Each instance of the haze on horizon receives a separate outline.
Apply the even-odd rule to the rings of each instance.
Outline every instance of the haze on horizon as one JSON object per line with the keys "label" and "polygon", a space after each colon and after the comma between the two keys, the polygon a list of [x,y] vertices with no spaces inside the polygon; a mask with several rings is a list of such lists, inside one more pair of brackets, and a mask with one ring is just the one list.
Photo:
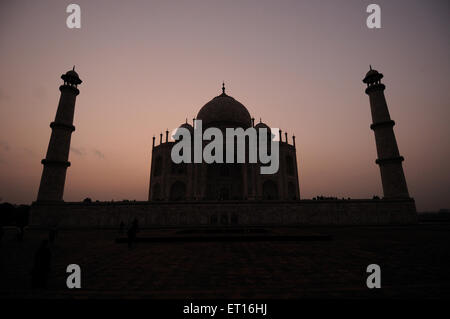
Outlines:
{"label": "haze on horizon", "polygon": [[[418,211],[450,208],[450,125],[450,79],[450,1],[286,1],[74,1],[81,6],[82,29],[67,29],[65,22],[68,15],[65,11],[68,1],[1,1],[0,8],[0,162],[0,200],[15,203],[30,203],[36,199],[42,168],[41,161],[45,156],[51,132],[49,125],[54,118],[59,98],[60,75],[75,66],[83,82],[77,99],[70,157],[71,166],[68,170],[64,197],[66,201],[80,201],[87,197],[97,200],[146,200],[148,194],[152,136],[177,127],[187,119],[191,121],[204,104],[221,93],[222,80],[226,82],[227,93],[243,103],[255,118],[296,136],[301,198],[311,198],[318,195],[357,198],[371,198],[382,193],[379,169],[375,163],[376,153],[368,98],[362,80],[370,65],[384,74],[385,92],[400,152],[406,158],[403,164],[410,195],[415,198]],[[381,5],[382,29],[372,31],[366,27],[366,8],[371,2]]]}

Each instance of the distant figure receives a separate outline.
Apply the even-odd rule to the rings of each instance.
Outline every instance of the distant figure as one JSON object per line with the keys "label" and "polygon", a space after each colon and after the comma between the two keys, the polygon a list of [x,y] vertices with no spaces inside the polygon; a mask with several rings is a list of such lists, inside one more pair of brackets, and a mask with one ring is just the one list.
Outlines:
{"label": "distant figure", "polygon": [[139,228],[137,219],[135,218],[132,223],[132,225],[128,231],[127,236],[128,234],[128,247],[131,248],[132,248],[134,242],[135,242],[138,231],[139,233]]}
{"label": "distant figure", "polygon": [[122,234],[123,234],[125,226],[124,222],[122,220],[120,223],[119,229],[119,233]]}
{"label": "distant figure", "polygon": [[48,246],[48,240],[43,240],[41,245],[35,255],[34,263],[32,271],[32,288],[46,288],[47,284],[48,276],[50,271],[51,265],[51,252]]}

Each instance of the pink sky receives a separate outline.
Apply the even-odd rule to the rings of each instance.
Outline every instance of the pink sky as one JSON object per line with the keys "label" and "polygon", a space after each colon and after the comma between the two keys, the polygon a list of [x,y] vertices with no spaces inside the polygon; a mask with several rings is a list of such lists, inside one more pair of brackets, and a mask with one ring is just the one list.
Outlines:
{"label": "pink sky", "polygon": [[78,201],[90,196],[93,200],[147,200],[152,136],[192,119],[203,105],[221,92],[221,81],[226,81],[227,93],[246,105],[251,115],[296,136],[302,198],[311,198],[317,195],[364,198],[382,194],[373,133],[370,129],[371,120],[369,102],[361,81],[370,64],[385,75],[386,96],[401,154],[405,157],[404,168],[410,193],[415,199],[419,210],[450,208],[450,125],[450,62],[450,5],[448,1],[375,1],[382,7],[382,30],[369,30],[365,25],[367,1],[74,1],[81,6],[82,29],[74,30],[67,29],[65,8],[71,2],[57,1],[18,1],[0,3],[0,201],[29,204],[36,199],[42,168],[40,161],[45,155],[51,131],[48,124],[54,119],[59,97],[60,75],[74,66],[83,81],[76,106],[72,147],[64,197],[68,201]]}

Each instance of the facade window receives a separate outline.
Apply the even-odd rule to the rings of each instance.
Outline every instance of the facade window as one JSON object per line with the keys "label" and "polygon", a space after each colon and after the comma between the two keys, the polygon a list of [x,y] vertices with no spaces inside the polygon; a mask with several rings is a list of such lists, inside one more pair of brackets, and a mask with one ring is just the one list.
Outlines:
{"label": "facade window", "polygon": [[295,171],[293,159],[289,154],[287,157],[286,155],[286,166],[287,174],[291,176],[293,176],[295,173]]}
{"label": "facade window", "polygon": [[154,172],[154,176],[160,176],[162,172],[162,160],[161,156],[158,156],[155,161]]}
{"label": "facade window", "polygon": [[172,185],[170,189],[170,200],[177,201],[186,199],[186,187],[184,183],[179,181],[178,181],[173,184]]}
{"label": "facade window", "polygon": [[173,162],[171,162],[171,174],[174,175],[186,175],[187,173],[187,168],[186,163],[181,163],[177,164]]}
{"label": "facade window", "polygon": [[155,200],[159,200],[163,199],[161,197],[161,187],[159,183],[157,183],[153,186],[153,190],[152,199]]}
{"label": "facade window", "polygon": [[268,200],[273,200],[278,199],[278,189],[277,185],[274,181],[270,180],[268,180],[263,183],[263,199]]}
{"label": "facade window", "polygon": [[296,200],[297,198],[296,186],[295,185],[293,182],[289,182],[288,185],[288,199],[292,200]]}

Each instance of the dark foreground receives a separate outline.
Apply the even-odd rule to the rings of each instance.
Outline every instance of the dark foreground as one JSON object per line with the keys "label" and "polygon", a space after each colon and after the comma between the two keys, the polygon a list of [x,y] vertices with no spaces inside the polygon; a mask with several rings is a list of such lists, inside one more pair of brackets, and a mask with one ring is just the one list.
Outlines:
{"label": "dark foreground", "polygon": [[[411,226],[339,227],[316,227],[225,231],[171,230],[143,230],[137,235],[143,239],[130,250],[116,230],[61,230],[52,248],[52,267],[47,289],[32,290],[30,273],[35,252],[43,239],[48,238],[48,233],[43,230],[31,229],[26,232],[23,243],[17,242],[15,229],[7,229],[1,244],[0,297],[91,298],[258,298],[407,298],[416,297],[437,298],[450,297],[450,223],[430,223]],[[69,290],[66,286],[66,267],[70,264],[80,264],[82,288]],[[368,289],[366,285],[366,267],[370,264],[381,265],[381,289]]]}

